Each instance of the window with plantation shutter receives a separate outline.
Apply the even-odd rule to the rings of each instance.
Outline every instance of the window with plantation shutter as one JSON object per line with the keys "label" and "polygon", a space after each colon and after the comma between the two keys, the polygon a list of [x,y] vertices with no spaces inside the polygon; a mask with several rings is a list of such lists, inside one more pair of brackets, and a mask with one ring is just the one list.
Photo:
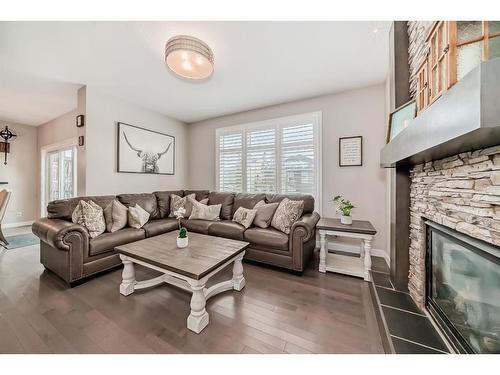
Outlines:
{"label": "window with plantation shutter", "polygon": [[315,158],[314,127],[312,123],[299,124],[301,125],[282,127],[281,132],[281,193],[306,193],[315,195],[315,185],[316,177]]}
{"label": "window with plantation shutter", "polygon": [[218,137],[219,170],[218,179],[218,190],[223,191],[242,191],[243,187],[243,175],[242,171],[243,149],[243,133],[235,133],[233,134],[226,134]]}
{"label": "window with plantation shutter", "polygon": [[319,202],[321,183],[320,137],[321,125],[321,112],[315,112],[306,114],[281,118],[227,128],[219,128],[216,132],[216,157],[217,161],[216,172],[217,190],[242,192],[297,193],[312,194]]}
{"label": "window with plantation shutter", "polygon": [[246,133],[246,191],[251,192],[272,192],[276,191],[276,128],[268,128],[266,129],[249,129]]}

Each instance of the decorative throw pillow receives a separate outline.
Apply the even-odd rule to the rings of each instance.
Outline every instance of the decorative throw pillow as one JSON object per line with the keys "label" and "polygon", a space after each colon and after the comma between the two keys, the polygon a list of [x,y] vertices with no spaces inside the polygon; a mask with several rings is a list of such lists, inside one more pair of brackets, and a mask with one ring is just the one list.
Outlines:
{"label": "decorative throw pillow", "polygon": [[295,201],[285,198],[280,202],[271,222],[271,226],[287,234],[289,234],[292,226],[294,222],[298,220],[301,216],[303,211],[304,205],[304,201]]}
{"label": "decorative throw pillow", "polygon": [[112,216],[113,206],[113,202],[110,202],[103,210],[103,211],[106,227],[106,232],[111,232],[112,224],[113,226]]}
{"label": "decorative throw pillow", "polygon": [[[74,210],[72,214],[72,222],[81,225],[85,227],[89,232],[90,237],[93,238],[104,232],[106,228],[106,225],[102,208],[94,202],[90,200],[86,203],[84,200],[80,200]],[[84,213],[84,208],[87,210]]]}
{"label": "decorative throw pillow", "polygon": [[197,201],[193,197],[189,197],[190,204],[192,207],[192,212],[188,219],[194,219],[209,220],[214,221],[219,220],[219,217],[222,205],[221,204],[213,205],[207,205]]}
{"label": "decorative throw pillow", "polygon": [[242,225],[246,228],[250,227],[254,219],[257,212],[257,210],[253,209],[248,209],[243,207],[239,207],[236,211],[233,216],[233,221],[238,223]]}
{"label": "decorative throw pillow", "polygon": [[253,223],[256,226],[262,228],[268,228],[271,223],[273,216],[275,212],[278,207],[279,203],[269,203],[267,204],[262,200],[255,205],[253,209],[256,210],[256,214]]}
{"label": "decorative throw pillow", "polygon": [[150,214],[140,206],[137,204],[134,206],[130,206],[128,209],[128,223],[130,227],[138,229],[142,228],[148,221],[149,219]]}
{"label": "decorative throw pillow", "polygon": [[103,209],[98,205],[92,201],[85,202],[82,199],[79,203],[81,210],[82,216],[81,214],[80,220],[87,229],[91,238],[96,237],[105,232],[106,226],[103,213]]}
{"label": "decorative throw pillow", "polygon": [[72,222],[76,224],[84,225],[83,223],[81,203],[83,201],[79,201],[74,210],[72,214]]}
{"label": "decorative throw pillow", "polygon": [[111,233],[121,229],[125,227],[128,221],[128,211],[127,207],[120,202],[115,198],[103,211],[106,224],[106,231]]}
{"label": "decorative throw pillow", "polygon": [[189,198],[195,199],[195,195],[194,193],[182,198],[180,196],[173,194],[170,195],[170,212],[169,217],[175,217],[174,212],[178,210],[178,209],[182,207],[186,210],[185,217],[187,218],[190,216],[192,208],[192,204],[188,201],[188,197]]}

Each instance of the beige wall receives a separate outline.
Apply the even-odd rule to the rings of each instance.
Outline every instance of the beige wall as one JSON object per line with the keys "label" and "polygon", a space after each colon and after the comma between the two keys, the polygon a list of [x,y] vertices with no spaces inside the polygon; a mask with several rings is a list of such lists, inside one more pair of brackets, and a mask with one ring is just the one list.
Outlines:
{"label": "beige wall", "polygon": [[[386,171],[379,167],[379,153],[385,142],[386,104],[385,85],[381,84],[361,89],[282,104],[190,124],[188,128],[189,147],[188,180],[188,188],[215,189],[215,129],[217,128],[315,111],[322,111],[322,202],[320,202],[323,216],[336,216],[335,210],[328,200],[335,194],[341,194],[353,201],[357,207],[353,212],[354,218],[370,220],[378,231],[374,244],[374,248],[387,251],[388,247],[386,232],[387,191]],[[340,167],[338,165],[338,137],[363,135],[363,167]]]}
{"label": "beige wall", "polygon": [[[0,181],[6,181],[9,185],[0,185],[0,189],[6,188],[12,190],[12,194],[3,223],[3,225],[25,222],[29,222],[35,220],[38,206],[37,201],[37,131],[35,127],[7,122],[9,128],[13,129],[18,135],[17,139],[11,143],[11,149],[8,155],[7,165],[4,165],[4,154],[0,153]],[[3,128],[4,122],[0,122]]]}
{"label": "beige wall", "polygon": [[[187,184],[187,158],[186,149],[187,125],[163,115],[105,95],[92,86],[87,86],[86,105],[87,120],[86,125],[86,193],[90,195],[111,194],[141,192],[151,192],[155,190],[163,190],[185,188]],[[175,175],[135,174],[116,172],[116,145],[117,125],[118,121],[168,134],[175,136]]]}

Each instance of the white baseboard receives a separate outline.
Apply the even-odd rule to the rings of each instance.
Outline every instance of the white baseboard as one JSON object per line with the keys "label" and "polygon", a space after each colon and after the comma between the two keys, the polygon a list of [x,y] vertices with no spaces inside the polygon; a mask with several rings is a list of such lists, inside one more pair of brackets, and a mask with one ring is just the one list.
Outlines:
{"label": "white baseboard", "polygon": [[32,221],[19,222],[11,223],[7,223],[2,225],[3,228],[14,228],[31,225],[33,224],[34,220],[30,220]]}
{"label": "white baseboard", "polygon": [[[356,246],[351,244],[347,244],[329,239],[328,244],[328,250],[335,250],[349,253],[360,254],[360,246]],[[381,249],[371,248],[371,254],[372,256],[384,258],[388,266],[390,266],[390,260],[389,256],[387,252]]]}

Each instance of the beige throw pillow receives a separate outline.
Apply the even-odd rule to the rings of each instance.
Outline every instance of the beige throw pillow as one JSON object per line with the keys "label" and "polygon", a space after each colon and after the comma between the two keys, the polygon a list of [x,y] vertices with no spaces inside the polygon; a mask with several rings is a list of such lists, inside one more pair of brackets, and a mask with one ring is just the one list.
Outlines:
{"label": "beige throw pillow", "polygon": [[280,203],[269,203],[267,204],[262,200],[255,205],[253,209],[256,210],[256,214],[253,223],[256,226],[264,229],[269,227],[271,223],[274,214]]}
{"label": "beige throw pillow", "polygon": [[81,199],[72,214],[72,221],[85,227],[88,231],[91,238],[96,237],[104,232],[106,228],[106,225],[102,208],[91,200],[87,202]]}
{"label": "beige throw pillow", "polygon": [[169,217],[175,217],[174,212],[178,210],[180,208],[184,208],[186,211],[184,217],[187,218],[191,215],[192,208],[192,204],[189,202],[188,198],[191,198],[195,200],[195,195],[194,193],[187,196],[181,198],[180,196],[173,194],[170,195],[170,212]]}
{"label": "beige throw pillow", "polygon": [[233,216],[233,221],[238,223],[242,225],[246,228],[250,227],[254,219],[257,212],[257,210],[253,209],[248,209],[243,207],[239,207],[236,211]]}
{"label": "beige throw pillow", "polygon": [[193,198],[189,196],[189,202],[192,207],[192,212],[188,219],[196,219],[216,221],[219,220],[220,213],[222,205],[221,204],[213,205],[208,206],[208,205],[202,203],[197,201]]}
{"label": "beige throw pillow", "polygon": [[304,201],[295,201],[285,198],[280,202],[271,222],[271,226],[287,234],[289,234],[292,226],[294,222],[298,220],[301,216],[303,211],[304,205]]}
{"label": "beige throw pillow", "polygon": [[150,214],[140,206],[137,204],[134,206],[130,206],[128,209],[128,225],[133,228],[139,229],[141,228],[148,222]]}
{"label": "beige throw pillow", "polygon": [[116,199],[115,198],[103,211],[106,224],[106,231],[112,233],[123,228],[127,225],[128,219],[128,208]]}

